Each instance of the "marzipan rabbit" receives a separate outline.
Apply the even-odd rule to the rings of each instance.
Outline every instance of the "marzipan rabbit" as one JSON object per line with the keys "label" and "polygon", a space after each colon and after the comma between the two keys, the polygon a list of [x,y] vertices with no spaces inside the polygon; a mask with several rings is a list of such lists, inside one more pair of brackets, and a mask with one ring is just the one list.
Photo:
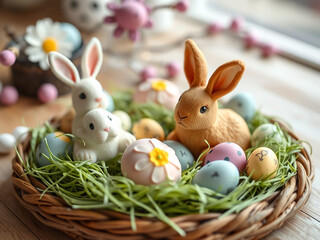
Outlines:
{"label": "marzipan rabbit", "polygon": [[85,141],[85,145],[80,141],[74,141],[74,151],[73,155],[74,159],[83,161],[84,160],[90,160],[94,162],[102,160],[105,161],[109,160],[116,156],[120,152],[124,152],[128,145],[135,141],[135,137],[131,134],[121,129],[118,118],[113,115],[109,112],[101,108],[97,108],[89,111],[84,117],[82,123],[82,127],[77,128],[75,135]]}
{"label": "marzipan rabbit", "polygon": [[57,78],[66,84],[72,87],[72,101],[76,113],[72,128],[72,133],[74,134],[76,129],[81,126],[81,122],[84,115],[89,111],[96,108],[106,108],[108,105],[107,97],[100,83],[96,79],[102,65],[103,59],[103,54],[101,44],[97,38],[92,38],[85,49],[81,62],[82,78],[80,79],[78,71],[74,64],[67,58],[63,55],[57,52],[49,52],[49,60],[50,68]]}
{"label": "marzipan rabbit", "polygon": [[250,144],[250,133],[247,125],[244,119],[232,110],[228,109],[219,109],[217,100],[233,90],[237,85],[241,78],[245,68],[243,63],[237,60],[226,63],[217,68],[210,78],[207,85],[207,65],[203,54],[192,40],[185,41],[185,52],[184,69],[186,77],[189,83],[190,89],[184,92],[181,96],[179,101],[176,106],[174,116],[176,123],[175,130],[169,134],[168,139],[178,141],[185,145],[193,154],[196,158],[208,147],[204,140],[207,140],[212,147],[222,142],[233,142],[239,145],[244,149],[248,148]]}

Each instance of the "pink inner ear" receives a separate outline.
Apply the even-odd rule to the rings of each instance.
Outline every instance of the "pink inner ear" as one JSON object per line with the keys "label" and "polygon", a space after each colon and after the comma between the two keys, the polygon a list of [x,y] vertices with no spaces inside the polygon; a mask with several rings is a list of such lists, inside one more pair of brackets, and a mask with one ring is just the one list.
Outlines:
{"label": "pink inner ear", "polygon": [[74,82],[76,82],[76,79],[75,74],[70,66],[65,63],[64,61],[59,58],[54,58],[54,64],[57,70],[61,74]]}
{"label": "pink inner ear", "polygon": [[218,78],[218,79],[214,85],[212,91],[212,93],[220,90],[226,90],[233,85],[234,84],[232,84],[235,77],[238,72],[239,71],[231,70],[227,70],[223,72],[222,72]]}
{"label": "pink inner ear", "polygon": [[88,71],[91,77],[93,75],[95,68],[98,62],[99,58],[98,50],[96,45],[94,45],[90,51],[87,59],[87,63]]}

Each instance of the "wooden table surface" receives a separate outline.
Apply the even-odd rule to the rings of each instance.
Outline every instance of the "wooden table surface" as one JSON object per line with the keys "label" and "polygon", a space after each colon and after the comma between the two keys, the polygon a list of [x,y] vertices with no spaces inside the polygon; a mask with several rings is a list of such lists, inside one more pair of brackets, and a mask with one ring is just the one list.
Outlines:
{"label": "wooden table surface", "polygon": [[[240,42],[224,35],[196,40],[207,58],[210,74],[219,65],[231,59],[242,59],[246,64],[246,73],[234,93],[244,91],[251,92],[259,104],[259,109],[266,114],[280,117],[290,123],[298,136],[311,144],[313,148],[312,157],[316,170],[315,178],[310,199],[301,211],[297,214],[280,229],[269,235],[266,239],[320,239],[320,233],[320,159],[320,81],[319,72],[282,58],[276,57],[269,59],[260,59],[258,51],[244,51]],[[23,239],[28,240],[34,239],[61,240],[70,239],[61,232],[46,226],[39,222],[15,200],[12,192],[11,173],[11,160],[14,154],[13,152],[7,155],[0,155],[0,239],[11,240]],[[63,113],[71,104],[70,94],[47,104],[40,104],[37,100],[24,97],[20,97],[18,103],[8,107],[0,106],[0,133],[11,132],[17,125],[25,125],[31,127],[38,126],[51,116]],[[60,1],[46,1],[46,5],[27,12],[11,12],[0,8],[0,30],[5,25],[9,24],[15,26],[17,33],[22,34],[26,26],[35,23],[37,19],[48,17],[61,21],[65,20],[60,11]],[[125,60],[115,58],[111,56],[106,56],[100,73],[98,77],[104,88],[110,91],[125,89],[134,87],[138,81],[138,77],[126,68]],[[194,31],[202,27],[195,23],[182,21],[176,18],[176,27],[173,32],[160,34],[151,37],[153,44],[169,41],[181,36],[186,32]],[[170,51],[151,55],[152,60],[160,59],[183,61],[183,45]],[[97,32],[83,35],[87,41],[91,36],[97,35],[105,45],[109,46],[115,43],[110,39],[108,29],[102,29]],[[7,68],[0,66],[0,81],[7,82],[11,79]],[[182,72],[174,81],[184,90],[187,88],[187,83]],[[7,40],[4,34],[0,32],[0,49],[4,46]]]}

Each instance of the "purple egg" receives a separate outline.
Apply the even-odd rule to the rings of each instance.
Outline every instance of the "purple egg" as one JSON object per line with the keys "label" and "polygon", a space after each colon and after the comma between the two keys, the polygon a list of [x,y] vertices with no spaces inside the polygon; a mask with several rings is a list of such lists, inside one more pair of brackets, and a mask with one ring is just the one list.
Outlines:
{"label": "purple egg", "polygon": [[234,143],[230,142],[224,142],[219,144],[212,148],[206,156],[204,162],[204,164],[206,164],[213,161],[220,160],[230,161],[232,163],[237,167],[240,173],[242,172],[245,167],[246,163],[246,156],[242,148],[238,145]]}

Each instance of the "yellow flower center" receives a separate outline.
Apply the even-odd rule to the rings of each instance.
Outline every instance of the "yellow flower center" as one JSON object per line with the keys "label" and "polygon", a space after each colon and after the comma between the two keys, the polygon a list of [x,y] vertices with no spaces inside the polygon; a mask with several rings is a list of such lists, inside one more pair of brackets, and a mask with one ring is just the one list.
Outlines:
{"label": "yellow flower center", "polygon": [[48,53],[52,51],[57,51],[58,49],[58,45],[57,41],[53,38],[47,38],[43,41],[42,46],[42,48],[44,52]]}
{"label": "yellow flower center", "polygon": [[161,91],[165,90],[167,86],[166,87],[166,83],[162,80],[157,80],[159,81],[154,81],[152,84],[152,89],[156,90],[157,91]]}
{"label": "yellow flower center", "polygon": [[162,166],[166,165],[169,161],[168,156],[169,156],[168,152],[167,152],[163,150],[158,148],[154,148],[151,152],[149,152],[150,161],[156,166]]}

